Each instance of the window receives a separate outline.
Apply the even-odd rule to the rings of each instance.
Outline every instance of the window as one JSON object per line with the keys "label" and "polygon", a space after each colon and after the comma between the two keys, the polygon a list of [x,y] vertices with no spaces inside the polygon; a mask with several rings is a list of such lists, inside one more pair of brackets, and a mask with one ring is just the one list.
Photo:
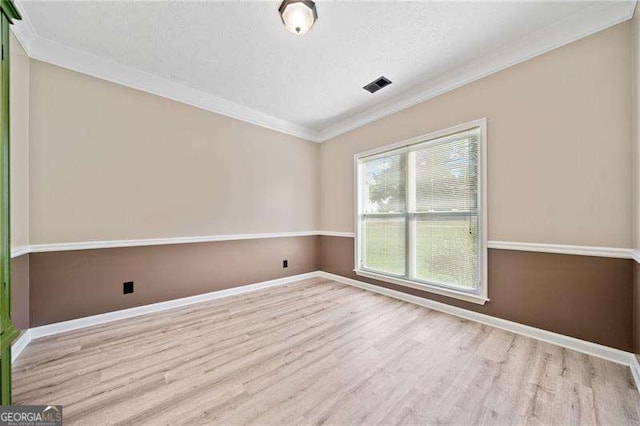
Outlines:
{"label": "window", "polygon": [[486,149],[485,120],[483,119],[383,148],[356,155],[357,196],[356,273],[360,275],[479,303],[487,301],[486,198]]}

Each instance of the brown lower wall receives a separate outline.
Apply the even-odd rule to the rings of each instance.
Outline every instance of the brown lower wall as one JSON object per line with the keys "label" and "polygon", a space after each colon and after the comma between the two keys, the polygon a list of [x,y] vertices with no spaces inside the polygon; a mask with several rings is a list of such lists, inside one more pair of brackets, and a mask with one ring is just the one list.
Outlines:
{"label": "brown lower wall", "polygon": [[640,263],[634,261],[633,282],[633,345],[634,353],[640,354]]}
{"label": "brown lower wall", "polygon": [[29,263],[30,255],[27,254],[11,259],[11,313],[12,321],[16,327],[22,330],[26,329],[30,327],[29,315],[29,292],[30,288],[29,283]]}
{"label": "brown lower wall", "polygon": [[[14,323],[20,328],[32,327],[244,285],[292,275],[321,270],[501,318],[620,349],[640,353],[640,264],[631,260],[489,249],[489,303],[479,305],[358,276],[353,273],[353,238],[343,237],[311,236],[307,237],[261,239],[190,244],[36,253],[12,259],[12,313]],[[135,281],[135,293],[127,295],[121,294],[124,281]],[[287,269],[282,268],[282,259],[290,261]]]}
{"label": "brown lower wall", "polygon": [[321,270],[486,314],[631,352],[633,345],[633,260],[621,259],[490,249],[488,263],[490,301],[483,306],[421,291],[365,278],[354,274],[354,238],[322,236],[320,242],[320,266]]}
{"label": "brown lower wall", "polygon": [[[319,236],[277,238],[105,249],[36,253],[30,254],[30,321],[32,327],[158,302],[314,271],[319,268]],[[135,293],[123,295],[122,284],[127,281],[135,281]],[[281,262],[288,259],[289,267],[284,269]]]}

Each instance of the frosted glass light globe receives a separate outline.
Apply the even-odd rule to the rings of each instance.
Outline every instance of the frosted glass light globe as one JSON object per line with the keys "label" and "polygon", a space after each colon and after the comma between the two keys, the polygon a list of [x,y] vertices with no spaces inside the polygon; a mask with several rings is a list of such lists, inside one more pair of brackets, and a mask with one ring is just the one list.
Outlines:
{"label": "frosted glass light globe", "polygon": [[295,34],[300,35],[305,34],[310,29],[317,19],[317,13],[314,2],[309,0],[284,0],[280,6],[279,10],[284,24],[287,30]]}

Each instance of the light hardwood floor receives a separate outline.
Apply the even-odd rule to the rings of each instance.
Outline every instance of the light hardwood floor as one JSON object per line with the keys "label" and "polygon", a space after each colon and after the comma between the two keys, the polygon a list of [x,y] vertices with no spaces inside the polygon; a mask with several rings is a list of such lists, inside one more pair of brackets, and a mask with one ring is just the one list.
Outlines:
{"label": "light hardwood floor", "polygon": [[588,424],[621,425],[640,422],[640,400],[627,367],[331,281],[313,279],[262,291],[153,314],[33,341],[14,365],[14,401],[21,404],[62,404],[66,424],[98,425],[103,424],[331,424]]}

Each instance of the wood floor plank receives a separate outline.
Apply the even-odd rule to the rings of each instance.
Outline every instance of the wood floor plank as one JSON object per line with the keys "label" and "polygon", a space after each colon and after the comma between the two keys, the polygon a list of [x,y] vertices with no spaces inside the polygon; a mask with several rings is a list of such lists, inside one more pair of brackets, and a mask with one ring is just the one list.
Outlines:
{"label": "wood floor plank", "polygon": [[640,396],[635,389],[628,368],[556,346],[324,279],[312,279],[242,295],[183,307],[35,340],[28,346],[14,366],[14,402],[21,404],[63,404],[66,424],[395,424],[598,424],[607,425],[640,424]]}

